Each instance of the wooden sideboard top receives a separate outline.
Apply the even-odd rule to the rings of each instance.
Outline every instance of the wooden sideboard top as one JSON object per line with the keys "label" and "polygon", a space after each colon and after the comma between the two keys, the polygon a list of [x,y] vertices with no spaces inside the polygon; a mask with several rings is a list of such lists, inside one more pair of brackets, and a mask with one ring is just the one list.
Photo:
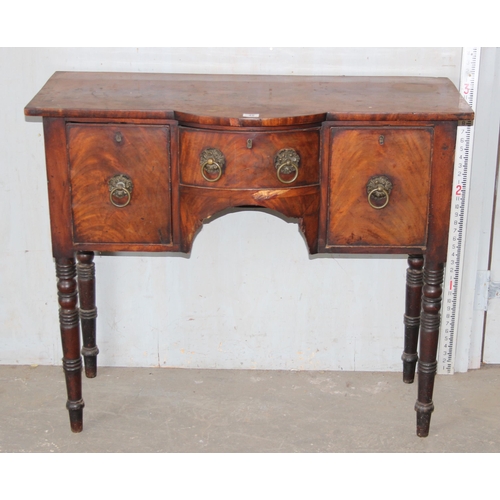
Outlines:
{"label": "wooden sideboard top", "polygon": [[330,120],[340,121],[371,120],[396,121],[433,120],[471,120],[474,113],[448,78],[411,77],[281,76],[133,73],[85,72],[56,72],[26,107],[25,115],[32,116],[87,118],[174,119],[182,122],[205,125],[242,126],[280,126],[303,125]]}

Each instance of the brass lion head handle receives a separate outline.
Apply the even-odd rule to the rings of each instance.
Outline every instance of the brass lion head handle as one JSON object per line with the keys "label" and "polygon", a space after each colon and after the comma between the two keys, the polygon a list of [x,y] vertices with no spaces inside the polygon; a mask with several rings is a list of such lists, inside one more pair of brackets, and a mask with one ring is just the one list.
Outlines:
{"label": "brass lion head handle", "polygon": [[219,180],[222,176],[225,164],[225,158],[222,152],[215,148],[206,148],[201,152],[200,157],[201,174],[206,181],[211,182],[215,182]]}
{"label": "brass lion head handle", "polygon": [[127,206],[131,201],[132,192],[133,188],[133,183],[130,177],[124,174],[118,174],[111,178],[108,182],[108,186],[110,194],[110,201],[115,207],[119,208],[123,208]]}
{"label": "brass lion head handle", "polygon": [[274,162],[276,170],[276,174],[279,181],[285,184],[293,183],[298,178],[299,170],[300,156],[293,148],[286,148],[281,150],[275,155]]}
{"label": "brass lion head handle", "polygon": [[390,194],[393,188],[393,184],[387,176],[383,175],[377,175],[370,178],[366,186],[368,202],[372,208],[379,210],[385,208],[388,204],[390,200]]}

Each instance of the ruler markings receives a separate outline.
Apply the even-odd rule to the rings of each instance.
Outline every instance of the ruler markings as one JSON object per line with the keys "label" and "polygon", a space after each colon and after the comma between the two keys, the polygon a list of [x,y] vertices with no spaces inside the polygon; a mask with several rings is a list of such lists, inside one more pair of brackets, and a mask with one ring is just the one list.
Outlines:
{"label": "ruler markings", "polygon": [[[461,121],[458,128],[454,173],[454,195],[452,199],[448,253],[448,261],[444,283],[450,283],[443,298],[444,306],[444,319],[442,323],[438,351],[438,374],[452,374],[454,370],[454,363],[456,350],[457,308],[461,288],[462,256],[463,241],[469,194],[468,184],[469,178],[469,161],[472,144],[472,121]],[[480,52],[479,48],[463,48],[460,88],[460,92],[471,107],[475,110],[476,76]]]}

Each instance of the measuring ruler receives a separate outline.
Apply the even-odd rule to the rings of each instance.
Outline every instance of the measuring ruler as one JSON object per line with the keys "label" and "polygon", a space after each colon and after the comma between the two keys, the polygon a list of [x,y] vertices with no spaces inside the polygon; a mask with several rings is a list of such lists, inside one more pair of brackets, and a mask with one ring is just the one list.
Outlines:
{"label": "measuring ruler", "polygon": [[[457,133],[457,138],[454,169],[454,183],[451,208],[447,266],[443,286],[443,308],[441,330],[438,349],[438,374],[453,374],[456,349],[456,339],[458,303],[460,297],[463,249],[463,240],[465,233],[469,194],[468,184],[470,175],[470,158],[472,150],[473,134],[473,126],[472,121],[460,121]],[[479,67],[480,47],[463,48],[460,84],[460,93],[475,112],[476,106],[476,83]]]}

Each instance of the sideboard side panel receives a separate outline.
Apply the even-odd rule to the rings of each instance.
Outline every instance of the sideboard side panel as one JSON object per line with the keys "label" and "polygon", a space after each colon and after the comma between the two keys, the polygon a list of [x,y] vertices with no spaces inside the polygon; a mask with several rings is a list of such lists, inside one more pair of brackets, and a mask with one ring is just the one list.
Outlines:
{"label": "sideboard side panel", "polygon": [[50,118],[44,117],[43,121],[46,158],[47,179],[53,253],[54,257],[69,257],[73,256],[71,216],[71,198],[66,139],[65,120],[60,118]]}
{"label": "sideboard side panel", "polygon": [[427,259],[437,262],[445,262],[447,255],[451,200],[453,189],[453,178],[457,122],[439,122],[435,124],[433,154],[431,172],[431,182],[430,205],[428,227]]}

